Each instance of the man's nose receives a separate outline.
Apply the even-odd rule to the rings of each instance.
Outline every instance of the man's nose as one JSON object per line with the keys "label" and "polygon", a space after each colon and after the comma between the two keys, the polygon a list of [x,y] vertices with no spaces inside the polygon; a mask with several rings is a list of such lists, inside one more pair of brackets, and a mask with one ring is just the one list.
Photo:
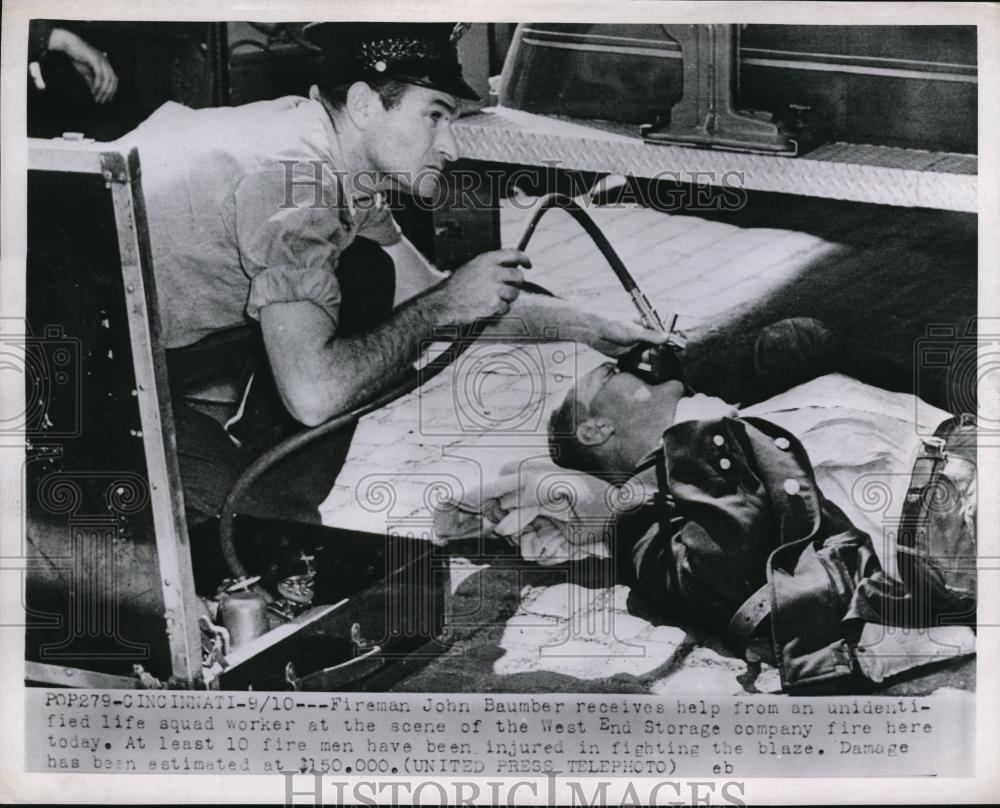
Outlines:
{"label": "man's nose", "polygon": [[438,134],[435,145],[437,150],[446,162],[454,161],[458,159],[458,147],[456,139],[453,132],[451,123],[440,128]]}

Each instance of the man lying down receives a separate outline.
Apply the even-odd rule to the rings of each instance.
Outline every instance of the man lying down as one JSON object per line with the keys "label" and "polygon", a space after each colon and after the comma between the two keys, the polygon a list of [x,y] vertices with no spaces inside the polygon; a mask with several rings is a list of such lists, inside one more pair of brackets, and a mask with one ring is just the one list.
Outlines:
{"label": "man lying down", "polygon": [[[475,526],[519,541],[523,556],[551,562],[611,551],[618,579],[668,621],[697,626],[722,636],[736,654],[778,665],[785,690],[826,691],[858,687],[862,675],[877,682],[916,665],[973,650],[974,634],[961,624],[975,622],[975,470],[974,427],[906,394],[890,393],[841,374],[828,374],[740,411],[717,398],[688,394],[679,380],[652,386],[606,362],[584,376],[550,417],[549,436],[551,459],[565,470],[529,460],[438,516],[438,534],[443,538],[470,533]],[[887,632],[884,626],[906,626],[910,630]],[[947,556],[935,564],[928,554]]]}

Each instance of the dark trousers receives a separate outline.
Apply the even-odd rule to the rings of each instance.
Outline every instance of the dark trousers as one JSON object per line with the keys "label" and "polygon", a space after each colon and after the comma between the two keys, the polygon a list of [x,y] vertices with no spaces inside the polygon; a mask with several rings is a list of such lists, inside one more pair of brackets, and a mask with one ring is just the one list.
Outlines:
{"label": "dark trousers", "polygon": [[[193,345],[167,351],[167,361],[187,522],[196,534],[200,527],[214,523],[220,508],[236,480],[262,453],[303,428],[286,413],[272,378],[257,325],[245,325],[213,334]],[[319,523],[318,507],[329,493],[346,458],[354,430],[353,424],[302,448],[266,471],[251,487],[236,508],[238,512],[264,517]],[[341,255],[336,272],[343,293],[337,335],[346,336],[371,329],[391,314],[395,283],[394,266],[388,255],[375,243],[360,237]],[[221,407],[199,403],[192,394],[208,385],[247,379],[252,372],[255,377],[241,423],[242,446],[235,445],[221,422],[236,412],[236,404]]]}

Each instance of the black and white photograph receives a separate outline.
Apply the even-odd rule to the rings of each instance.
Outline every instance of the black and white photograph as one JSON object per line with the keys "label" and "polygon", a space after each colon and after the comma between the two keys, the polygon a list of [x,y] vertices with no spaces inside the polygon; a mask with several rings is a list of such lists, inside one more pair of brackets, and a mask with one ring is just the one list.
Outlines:
{"label": "black and white photograph", "polygon": [[[24,750],[10,768],[46,779],[104,773],[88,798],[163,800],[138,775],[242,776],[243,798],[297,802],[605,802],[626,785],[641,804],[752,804],[752,778],[963,777],[968,800],[988,799],[993,764],[982,754],[996,685],[983,660],[995,657],[996,461],[1000,443],[1000,319],[995,280],[997,190],[994,140],[997,7],[981,2],[880,14],[875,3],[724,4],[703,13],[689,3],[518,6],[519,20],[495,22],[511,10],[461,7],[228,7],[14,2],[4,7],[2,440],[5,700],[19,702],[8,729]],[[475,778],[518,778],[535,790],[490,791]]]}

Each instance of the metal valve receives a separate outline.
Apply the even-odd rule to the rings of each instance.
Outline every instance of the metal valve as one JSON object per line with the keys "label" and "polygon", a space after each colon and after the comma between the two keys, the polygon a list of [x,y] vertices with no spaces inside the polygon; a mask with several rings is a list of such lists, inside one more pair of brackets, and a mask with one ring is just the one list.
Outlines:
{"label": "metal valve", "polygon": [[946,444],[945,439],[937,436],[922,438],[923,447],[926,454],[932,457],[938,458],[942,458],[946,455],[944,451]]}

